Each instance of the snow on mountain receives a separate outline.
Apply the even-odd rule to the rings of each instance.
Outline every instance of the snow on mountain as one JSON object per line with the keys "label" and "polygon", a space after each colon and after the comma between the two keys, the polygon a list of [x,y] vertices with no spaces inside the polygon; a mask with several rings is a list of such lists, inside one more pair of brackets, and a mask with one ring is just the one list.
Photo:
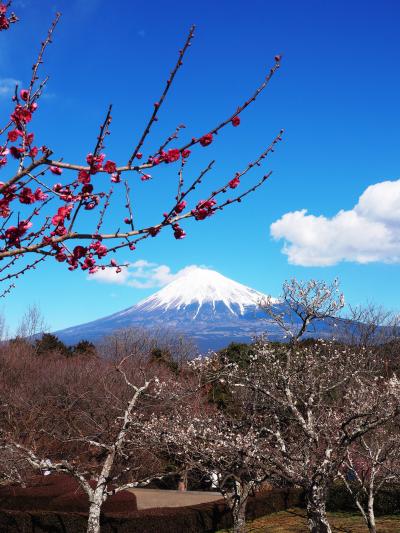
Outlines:
{"label": "snow on mountain", "polygon": [[137,310],[148,311],[166,311],[170,309],[183,310],[193,305],[198,307],[192,318],[195,319],[204,303],[211,304],[215,311],[217,303],[224,304],[232,314],[244,314],[246,308],[256,305],[266,296],[261,293],[234,281],[213,270],[202,268],[194,267],[188,270],[181,276],[153,295],[135,305]]}
{"label": "snow on mountain", "polygon": [[[250,342],[255,336],[266,333],[273,339],[282,338],[282,333],[274,322],[268,319],[259,306],[260,301],[265,298],[264,294],[230,279],[213,270],[194,267],[185,270],[183,274],[154,294],[125,310],[89,323],[70,328],[55,333],[66,343],[72,344],[84,339],[95,341],[120,329],[140,327],[155,330],[165,329],[174,330],[192,339],[202,352],[212,349],[219,349],[233,342]],[[272,300],[277,307],[281,306],[278,300]]]}

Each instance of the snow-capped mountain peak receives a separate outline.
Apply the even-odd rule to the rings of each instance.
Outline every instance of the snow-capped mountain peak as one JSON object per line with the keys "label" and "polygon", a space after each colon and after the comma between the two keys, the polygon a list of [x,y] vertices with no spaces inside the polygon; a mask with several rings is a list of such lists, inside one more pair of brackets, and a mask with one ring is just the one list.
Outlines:
{"label": "snow-capped mountain peak", "polygon": [[258,305],[265,295],[255,290],[234,281],[213,270],[197,267],[187,268],[184,273],[153,295],[140,302],[136,306],[137,310],[144,310],[149,311],[158,310],[163,311],[184,309],[190,306],[197,306],[197,312],[195,311],[193,318],[195,318],[201,307],[205,304],[210,304],[215,309],[216,304],[224,304],[232,314],[243,314],[246,308]]}
{"label": "snow-capped mountain peak", "polygon": [[[148,329],[151,333],[156,335],[165,330],[176,331],[177,335],[183,335],[192,340],[203,354],[210,349],[215,350],[225,347],[231,342],[250,342],[258,335],[267,333],[275,339],[281,338],[282,334],[278,327],[266,318],[265,314],[258,305],[265,295],[260,292],[230,279],[213,270],[196,267],[187,267],[167,285],[154,294],[129,308],[97,320],[61,331],[57,333],[63,341],[72,345],[82,339],[97,340],[120,330]],[[279,304],[278,300],[271,300],[275,304]]]}

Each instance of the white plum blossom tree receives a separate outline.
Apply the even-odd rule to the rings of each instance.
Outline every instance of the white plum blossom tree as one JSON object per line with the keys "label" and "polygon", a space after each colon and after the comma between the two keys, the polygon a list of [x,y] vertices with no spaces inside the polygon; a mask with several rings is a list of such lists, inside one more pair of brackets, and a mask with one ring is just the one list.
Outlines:
{"label": "white plum blossom tree", "polygon": [[163,450],[178,466],[182,465],[186,470],[200,472],[202,476],[212,481],[212,485],[221,492],[232,515],[234,533],[244,533],[246,529],[246,506],[250,495],[257,491],[260,486],[269,476],[265,461],[266,443],[263,427],[259,426],[257,418],[250,412],[238,409],[239,417],[204,405],[199,409],[194,411],[193,406],[180,407],[166,415],[155,418],[145,426],[144,430],[149,439],[158,451]]}
{"label": "white plum blossom tree", "polygon": [[374,506],[376,497],[379,492],[391,485],[399,486],[400,480],[400,446],[399,427],[391,425],[382,426],[358,439],[347,451],[343,467],[338,474],[361,513],[370,533],[376,533],[375,511]]}
{"label": "white plum blossom tree", "polygon": [[148,405],[162,405],[172,396],[178,391],[178,385],[164,372],[164,381],[157,377],[162,370],[135,364],[128,355],[117,363],[91,358],[81,361],[56,359],[47,361],[46,366],[38,357],[31,354],[30,359],[22,363],[24,369],[17,369],[24,382],[17,387],[11,382],[2,380],[2,394],[0,443],[1,457],[12,457],[21,477],[22,468],[44,473],[63,473],[72,476],[78,483],[88,498],[88,533],[99,533],[102,504],[112,495],[159,476],[159,462],[145,466],[147,450],[143,435],[139,430],[143,421],[154,409]]}
{"label": "white plum blossom tree", "polygon": [[306,499],[309,528],[312,533],[331,533],[325,510],[327,491],[346,458],[349,447],[359,438],[397,416],[400,384],[396,377],[386,380],[370,371],[370,354],[363,350],[358,351],[330,342],[317,341],[311,345],[301,346],[297,344],[278,347],[263,343],[259,344],[249,368],[232,376],[232,384],[240,384],[257,395],[259,406],[263,405],[268,416],[264,430],[272,440],[266,462],[273,466],[274,471],[288,481],[303,488]]}
{"label": "white plum blossom tree", "polygon": [[321,321],[334,318],[344,306],[344,297],[339,288],[339,283],[337,279],[329,284],[325,282],[312,279],[308,281],[299,281],[294,278],[289,281],[285,281],[283,285],[281,297],[279,299],[285,306],[284,311],[277,311],[275,304],[275,300],[271,297],[266,297],[260,302],[260,306],[271,319],[285,332],[286,338],[292,342],[296,342],[307,334],[315,332],[314,326],[316,321]]}

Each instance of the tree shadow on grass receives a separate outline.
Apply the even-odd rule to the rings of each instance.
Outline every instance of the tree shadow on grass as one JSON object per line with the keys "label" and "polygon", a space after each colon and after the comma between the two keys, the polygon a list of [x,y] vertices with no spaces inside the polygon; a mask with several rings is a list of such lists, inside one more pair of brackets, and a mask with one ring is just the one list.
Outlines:
{"label": "tree shadow on grass", "polygon": [[[332,531],[338,533],[353,533],[352,529],[349,529],[346,527],[341,526],[341,527],[334,526],[330,520]],[[285,512],[292,515],[303,519],[306,520],[306,514],[296,510],[287,510],[283,512]]]}

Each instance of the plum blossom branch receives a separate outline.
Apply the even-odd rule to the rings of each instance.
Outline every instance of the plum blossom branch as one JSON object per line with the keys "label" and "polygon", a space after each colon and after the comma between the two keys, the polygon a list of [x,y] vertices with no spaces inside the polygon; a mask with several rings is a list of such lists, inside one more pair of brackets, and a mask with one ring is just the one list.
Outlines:
{"label": "plum blossom branch", "polygon": [[146,138],[150,132],[151,128],[153,124],[157,119],[157,114],[165,99],[177,73],[183,63],[182,62],[184,56],[186,52],[189,47],[194,36],[195,27],[196,26],[192,25],[183,48],[179,52],[179,56],[175,66],[170,75],[167,81],[163,92],[158,102],[154,103],[154,109],[147,125],[141,137],[128,162],[128,167],[131,167],[133,161],[139,152]]}
{"label": "plum blossom branch", "polygon": [[57,12],[53,21],[48,31],[47,35],[45,39],[42,43],[38,56],[37,60],[33,66],[32,71],[32,75],[30,83],[28,90],[28,94],[26,100],[28,102],[30,102],[33,89],[38,77],[37,73],[40,66],[43,62],[43,58],[45,51],[47,47],[52,41],[52,37],[55,29],[61,17],[61,13]]}
{"label": "plum blossom branch", "polygon": [[[143,158],[141,150],[164,102],[194,36],[194,26],[192,26],[159,100],[155,105],[148,122],[127,164],[122,166],[107,158],[104,152],[106,138],[110,133],[112,105],[110,105],[100,128],[93,151],[86,156],[86,164],[75,164],[53,156],[52,150],[45,145],[35,146],[35,133],[29,129],[48,78],[39,81],[38,71],[61,16],[57,13],[40,48],[28,88],[16,89],[12,100],[14,108],[6,125],[0,132],[8,134],[0,150],[0,169],[15,160],[17,169],[10,178],[0,184],[0,217],[5,220],[0,226],[0,260],[10,260],[5,268],[9,268],[10,272],[6,279],[19,276],[43,261],[47,257],[51,257],[71,270],[82,269],[94,274],[99,268],[111,267],[121,272],[121,265],[106,256],[126,247],[133,251],[141,240],[157,236],[164,227],[171,227],[175,239],[182,239],[187,235],[180,223],[191,218],[201,222],[231,204],[239,203],[249,194],[257,190],[271,174],[264,175],[261,180],[233,198],[217,204],[221,195],[240,186],[240,178],[270,154],[281,139],[282,131],[259,157],[221,186],[205,196],[206,199],[189,206],[190,194],[201,185],[204,176],[212,169],[213,161],[184,189],[183,171],[187,169],[192,146],[207,147],[213,140],[213,136],[229,123],[236,128],[240,123],[240,113],[252,103],[265,88],[280,65],[280,56],[275,56],[275,64],[259,87],[233,114],[200,138],[195,138],[181,147],[170,147],[184,127],[181,123],[163,142],[156,153],[145,158],[142,164],[133,163]],[[121,229],[119,221],[109,221],[110,213],[121,212],[110,208],[111,198],[116,201],[123,195],[113,191],[118,189],[122,172],[133,172],[142,181],[148,181],[153,177],[145,172],[162,164],[172,164],[179,162],[178,186],[173,206],[153,225],[140,225],[132,195],[135,182],[124,180],[125,209],[129,212],[122,222],[130,227],[128,231]],[[22,258],[30,264],[14,271],[14,263]],[[51,202],[52,213],[45,216],[41,210]],[[113,185],[109,192],[103,187],[106,176]],[[72,179],[63,180],[63,171],[75,174]],[[39,255],[40,259],[29,260],[29,254]],[[83,215],[90,211],[94,212],[91,218]],[[90,223],[94,216],[95,220],[91,230]],[[68,241],[77,243],[70,247]]]}
{"label": "plum blossom branch", "polygon": [[11,5],[11,0],[6,3],[0,3],[0,31],[4,31],[9,29],[11,24],[18,22],[18,17],[13,12],[9,14],[8,15],[7,11]]}

